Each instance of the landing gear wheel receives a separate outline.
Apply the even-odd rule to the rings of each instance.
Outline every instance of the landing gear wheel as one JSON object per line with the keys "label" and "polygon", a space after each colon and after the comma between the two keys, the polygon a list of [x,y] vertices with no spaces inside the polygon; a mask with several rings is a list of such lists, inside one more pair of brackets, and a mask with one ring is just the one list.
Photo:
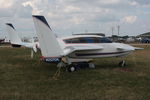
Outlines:
{"label": "landing gear wheel", "polygon": [[88,63],[89,67],[89,68],[93,68],[94,70],[95,66],[93,63]]}
{"label": "landing gear wheel", "polygon": [[126,66],[126,64],[125,60],[122,60],[119,64],[119,66],[124,67]]}
{"label": "landing gear wheel", "polygon": [[76,67],[72,65],[73,66],[69,66],[68,69],[69,72],[73,72],[76,71]]}

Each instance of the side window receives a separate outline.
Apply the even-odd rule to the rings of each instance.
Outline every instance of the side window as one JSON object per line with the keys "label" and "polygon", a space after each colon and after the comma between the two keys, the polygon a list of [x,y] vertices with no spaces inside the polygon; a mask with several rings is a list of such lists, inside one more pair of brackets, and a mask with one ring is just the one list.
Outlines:
{"label": "side window", "polygon": [[71,43],[72,42],[71,39],[68,39],[63,41],[66,43]]}
{"label": "side window", "polygon": [[97,37],[94,38],[94,43],[100,43],[100,39]]}
{"label": "side window", "polygon": [[82,38],[79,38],[80,43],[87,43],[86,39],[84,37],[80,37]]}
{"label": "side window", "polygon": [[66,43],[80,43],[79,39],[77,38],[71,38],[73,39],[67,39],[63,41]]}
{"label": "side window", "polygon": [[103,43],[105,43],[106,42],[104,38],[100,38],[100,42]]}
{"label": "side window", "polygon": [[87,37],[85,38],[87,42],[88,43],[94,43],[94,39],[91,37]]}
{"label": "side window", "polygon": [[73,38],[72,41],[72,43],[80,43],[80,42],[78,38]]}
{"label": "side window", "polygon": [[103,37],[98,38],[100,37],[78,37],[80,38],[76,38],[68,39],[64,40],[65,43],[112,43],[112,41],[107,38]]}

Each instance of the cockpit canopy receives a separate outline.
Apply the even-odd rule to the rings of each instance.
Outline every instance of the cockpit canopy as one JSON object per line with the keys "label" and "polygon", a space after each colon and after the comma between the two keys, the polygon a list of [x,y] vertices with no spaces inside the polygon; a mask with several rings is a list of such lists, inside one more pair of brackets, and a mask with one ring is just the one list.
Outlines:
{"label": "cockpit canopy", "polygon": [[105,37],[75,37],[77,38],[64,39],[63,41],[66,43],[111,43],[113,42],[109,39]]}

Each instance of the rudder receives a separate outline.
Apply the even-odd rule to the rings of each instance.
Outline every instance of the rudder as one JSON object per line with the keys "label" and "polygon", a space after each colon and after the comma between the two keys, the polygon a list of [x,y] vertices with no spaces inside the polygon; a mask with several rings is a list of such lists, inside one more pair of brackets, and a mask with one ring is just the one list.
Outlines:
{"label": "rudder", "polygon": [[6,23],[6,27],[9,37],[10,41],[12,45],[20,45],[22,41],[21,40],[17,33],[15,28],[14,27],[11,23]]}
{"label": "rudder", "polygon": [[36,15],[31,16],[33,17],[33,19],[35,27],[36,32],[39,39],[40,46],[41,48],[42,56],[47,57],[57,58],[61,57],[63,53],[62,49],[59,44],[55,36],[46,20],[44,16]]}

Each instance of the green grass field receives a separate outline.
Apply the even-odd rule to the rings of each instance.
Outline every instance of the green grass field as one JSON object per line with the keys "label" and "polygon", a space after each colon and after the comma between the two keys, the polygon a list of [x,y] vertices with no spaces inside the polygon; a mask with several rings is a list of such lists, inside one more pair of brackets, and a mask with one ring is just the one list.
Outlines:
{"label": "green grass field", "polygon": [[60,75],[55,80],[53,77],[57,69],[55,64],[48,64],[40,61],[39,59],[40,53],[35,55],[33,60],[30,57],[30,49],[22,48],[0,48],[0,100],[149,100],[150,98],[150,46],[139,46],[146,48],[143,50],[137,51],[131,55],[125,58],[128,64],[125,68],[118,67],[118,62],[122,59],[118,58],[107,58],[99,59],[95,61],[96,67],[95,69],[91,69],[87,68],[72,73],[66,72],[65,68],[61,69]]}

